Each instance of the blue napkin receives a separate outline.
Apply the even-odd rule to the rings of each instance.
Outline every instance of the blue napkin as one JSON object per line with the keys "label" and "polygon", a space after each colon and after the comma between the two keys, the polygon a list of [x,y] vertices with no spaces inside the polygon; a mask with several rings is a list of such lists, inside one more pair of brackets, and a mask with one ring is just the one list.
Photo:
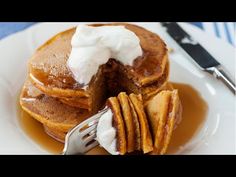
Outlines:
{"label": "blue napkin", "polygon": [[236,41],[236,23],[234,22],[194,22],[190,24],[192,24],[198,27],[206,32],[210,35],[217,36],[215,37],[221,38],[227,42],[234,46],[236,46],[235,39]]}
{"label": "blue napkin", "polygon": [[0,39],[1,39],[9,35],[14,33],[25,29],[29,27],[34,24],[36,23],[30,22],[0,22]]}

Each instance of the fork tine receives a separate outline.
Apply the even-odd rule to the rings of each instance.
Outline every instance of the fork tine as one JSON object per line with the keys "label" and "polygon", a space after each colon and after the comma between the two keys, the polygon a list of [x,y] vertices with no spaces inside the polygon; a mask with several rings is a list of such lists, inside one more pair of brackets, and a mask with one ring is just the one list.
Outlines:
{"label": "fork tine", "polygon": [[108,110],[106,109],[103,110],[92,116],[88,119],[79,124],[77,127],[79,130],[80,132],[81,128],[82,128],[87,125],[90,124],[88,125],[94,124],[98,122],[97,119],[99,119],[103,113],[104,113]]}
{"label": "fork tine", "polygon": [[99,142],[95,141],[89,145],[85,148],[86,152],[90,150],[99,144],[97,143]]}
{"label": "fork tine", "polygon": [[92,130],[89,134],[91,134],[96,133],[96,129]]}
{"label": "fork tine", "polygon": [[89,143],[91,141],[96,137],[96,133],[89,135],[88,137],[83,140],[85,144]]}
{"label": "fork tine", "polygon": [[[97,141],[91,142],[92,143],[87,146],[85,145],[87,144],[95,138],[96,134],[96,129],[98,122],[99,118],[109,109],[106,107],[105,108],[96,114],[92,116],[86,120],[70,130],[66,135],[65,139],[65,143],[64,148],[62,154],[83,154],[88,151],[94,147],[98,145],[98,143]],[[87,135],[88,133],[88,137],[84,137],[85,141],[83,139],[84,136]],[[87,128],[85,129],[83,131],[83,128]],[[87,126],[88,126],[88,128],[84,127]]]}
{"label": "fork tine", "polygon": [[77,129],[80,131],[82,131],[80,130],[86,126],[86,125],[90,125],[90,126],[96,123],[96,122],[93,121],[97,119],[101,117],[97,115],[94,115],[94,116],[86,120],[78,125]]}
{"label": "fork tine", "polygon": [[95,124],[86,129],[81,132],[81,136],[83,137],[87,134],[91,132],[93,129],[94,131],[97,126],[97,124]]}
{"label": "fork tine", "polygon": [[93,120],[86,125],[91,126],[94,124],[98,123],[100,117],[98,117],[98,119]]}

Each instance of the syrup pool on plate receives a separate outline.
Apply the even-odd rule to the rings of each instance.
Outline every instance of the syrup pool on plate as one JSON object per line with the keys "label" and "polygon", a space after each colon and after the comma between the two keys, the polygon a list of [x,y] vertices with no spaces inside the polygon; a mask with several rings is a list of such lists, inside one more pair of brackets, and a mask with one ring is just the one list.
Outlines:
{"label": "syrup pool on plate", "polygon": [[[173,87],[179,90],[179,94],[183,108],[183,115],[182,120],[178,126],[174,131],[168,150],[167,154],[173,154],[176,152],[188,142],[196,135],[198,131],[204,123],[206,116],[208,108],[207,104],[197,91],[192,87],[190,85],[178,83],[172,83]],[[43,148],[54,154],[59,154],[63,151],[64,144],[59,142],[55,140],[46,133],[45,132],[42,124],[37,121],[33,118],[27,113],[20,108],[19,111],[20,122],[23,129],[27,135]],[[109,154],[102,148],[98,146],[87,153],[89,155],[102,155]]]}
{"label": "syrup pool on plate", "polygon": [[190,85],[178,83],[172,83],[173,87],[178,90],[183,109],[182,117],[182,121],[180,123],[174,131],[169,145],[167,154],[172,154],[176,152],[194,137],[200,129],[204,123],[205,121],[208,109],[208,105],[200,95],[197,90],[196,90],[192,87]]}

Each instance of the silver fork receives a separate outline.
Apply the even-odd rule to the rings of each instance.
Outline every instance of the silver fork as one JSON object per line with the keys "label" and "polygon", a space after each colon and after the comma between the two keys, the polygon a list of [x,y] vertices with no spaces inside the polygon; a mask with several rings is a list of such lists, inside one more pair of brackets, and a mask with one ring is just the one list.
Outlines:
{"label": "silver fork", "polygon": [[99,144],[98,143],[95,139],[96,137],[96,130],[99,119],[108,109],[109,108],[105,108],[99,112],[81,123],[72,129],[68,132],[65,138],[65,143],[62,155],[69,155],[78,154],[82,155],[84,154]]}

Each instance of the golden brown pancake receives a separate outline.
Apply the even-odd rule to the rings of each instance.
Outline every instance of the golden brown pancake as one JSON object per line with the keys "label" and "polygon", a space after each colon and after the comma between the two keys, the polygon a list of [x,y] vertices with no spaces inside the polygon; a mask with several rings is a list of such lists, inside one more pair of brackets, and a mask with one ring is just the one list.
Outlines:
{"label": "golden brown pancake", "polygon": [[130,108],[130,109],[134,124],[135,138],[135,150],[141,150],[141,133],[138,116],[132,103],[129,97],[128,96],[128,100]]}
{"label": "golden brown pancake", "polygon": [[162,91],[159,93],[149,101],[146,107],[147,116],[151,127],[154,140],[154,151],[158,152],[160,148],[161,144],[162,141],[164,136],[166,123],[167,120],[169,103],[171,98],[171,91]]}
{"label": "golden brown pancake", "polygon": [[148,100],[153,96],[155,95],[160,91],[164,89],[165,89],[167,82],[168,84],[169,74],[169,61],[167,61],[165,70],[164,71],[162,75],[157,82],[154,83],[145,87],[142,87],[141,89],[141,93],[143,97],[144,102],[145,101]]}
{"label": "golden brown pancake", "polygon": [[127,94],[124,92],[120,92],[122,93],[119,93],[118,97],[117,97],[121,107],[123,117],[126,130],[126,134],[127,148],[127,152],[133,152],[135,149],[135,139],[136,141],[135,133],[135,129],[134,120],[132,116],[131,109],[129,103]]}
{"label": "golden brown pancake", "polygon": [[[82,108],[87,108],[91,111],[96,112],[101,104],[105,101],[105,97],[109,97],[105,93],[114,90],[108,90],[113,83],[117,82],[118,87],[120,86],[123,91],[127,91],[129,93],[140,93],[148,96],[149,92],[153,94],[167,80],[169,70],[168,67],[168,59],[166,46],[159,36],[141,27],[134,25],[122,23],[108,24],[110,25],[123,25],[128,29],[134,32],[139,37],[141,46],[143,50],[143,56],[139,57],[134,61],[133,66],[125,66],[117,61],[112,63],[116,63],[117,67],[111,70],[115,79],[110,78],[111,83],[107,83],[104,76],[109,74],[105,72],[106,67],[111,67],[106,65],[101,66],[98,72],[91,80],[89,84],[86,88],[81,84],[77,83],[74,79],[71,72],[67,67],[67,61],[69,57],[71,49],[70,41],[75,31],[75,28],[60,33],[48,41],[38,49],[32,57],[29,63],[29,68],[30,78],[32,82],[36,87],[47,95],[55,97],[63,98],[62,101],[67,104]],[[78,101],[74,99],[64,99],[67,98],[77,97]],[[102,26],[100,23],[93,26]],[[88,100],[84,99],[86,96]]]}
{"label": "golden brown pancake", "polygon": [[117,149],[120,154],[123,155],[127,152],[126,143],[127,145],[126,139],[126,135],[124,122],[121,111],[120,106],[120,105],[117,98],[115,97],[110,97],[107,102],[108,106],[109,107],[110,107],[113,113],[113,120],[114,126],[116,130],[117,145]]}
{"label": "golden brown pancake", "polygon": [[181,118],[182,109],[177,90],[169,91],[170,90],[165,90],[160,92],[155,96],[151,99],[149,100],[145,108],[150,125],[151,126],[154,143],[154,148],[152,154],[164,154],[166,151],[170,141],[174,128],[176,121],[180,116]]}
{"label": "golden brown pancake", "polygon": [[[59,98],[62,102],[71,106],[86,109],[88,109],[90,112],[95,113],[102,107],[100,106],[105,104],[106,88],[104,82],[104,78],[102,70],[103,67],[100,67],[100,68],[97,74],[96,75],[96,79],[94,76],[89,87],[89,89],[85,89],[85,90],[81,89],[77,90],[69,89],[59,89],[53,86],[47,87],[40,81],[31,73],[29,75],[30,80],[34,86],[40,90],[47,95],[53,97]],[[56,80],[56,78],[55,78],[51,80]],[[39,77],[41,77],[42,72]]]}
{"label": "golden brown pancake", "polygon": [[172,135],[176,124],[182,117],[182,105],[179,98],[177,89],[172,92],[172,96],[170,102],[169,108],[169,112],[167,120],[167,123],[165,129],[165,135],[163,141],[163,146],[160,152],[161,155],[166,153],[168,146],[170,142],[171,138]]}
{"label": "golden brown pancake", "polygon": [[[119,153],[122,155],[128,152],[132,152],[135,150],[141,150],[145,153],[152,151],[152,141],[154,144],[154,148],[152,154],[164,154],[167,149],[177,120],[181,117],[182,109],[177,90],[169,91],[168,89],[160,92],[148,101],[146,107],[147,116],[143,110],[143,104],[141,95],[130,94],[129,98],[123,91],[116,97],[112,97],[108,99],[107,104],[112,110],[113,114],[113,120],[114,126],[117,130],[117,145]],[[20,99],[21,107],[33,117],[39,121],[44,125],[45,132],[58,141],[63,142],[65,137],[66,133],[80,122],[86,119],[89,115],[88,111],[68,106],[62,103],[57,99],[46,95],[32,85],[28,79],[23,88]],[[153,142],[149,131],[149,127],[151,128],[153,136]],[[171,85],[167,84],[166,88],[171,88]],[[148,125],[147,118],[148,118],[150,125]]]}
{"label": "golden brown pancake", "polygon": [[64,143],[66,134],[68,132],[58,131],[56,128],[56,130],[52,128],[50,128],[46,126],[44,126],[44,131],[50,136],[56,140],[60,142]]}
{"label": "golden brown pancake", "polygon": [[69,98],[65,97],[64,98],[62,97],[58,99],[60,100],[60,101],[64,103],[73,107],[79,107],[77,108],[88,109],[88,111],[90,107],[89,106],[89,99],[86,97],[80,97],[82,98],[77,97],[73,98],[73,97],[71,98],[67,97]]}
{"label": "golden brown pancake", "polygon": [[130,94],[129,97],[131,101],[134,106],[136,112],[138,116],[140,128],[141,130],[141,147],[144,153],[147,153],[152,151],[153,149],[153,144],[151,134],[149,128],[148,122],[146,116],[143,106],[143,103],[141,95]]}
{"label": "golden brown pancake", "polygon": [[167,82],[167,85],[166,83],[163,89],[164,90],[168,90],[173,91],[174,89],[173,85],[171,84],[173,83]]}
{"label": "golden brown pancake", "polygon": [[[128,77],[126,77],[126,73],[120,72],[119,73],[117,76],[117,84],[111,89],[116,91],[117,87],[121,89],[117,92],[116,93],[119,93],[120,91],[124,91],[128,93],[129,94],[133,93],[136,94],[142,94],[144,102],[145,101],[149,99],[154,95],[158,93],[159,91],[163,89],[164,85],[167,83],[169,76],[169,62],[167,61],[165,69],[163,73],[156,82],[146,86],[140,86],[142,87],[137,86],[133,81],[132,83]],[[111,82],[114,84],[114,81]],[[116,95],[118,94],[114,94]]]}
{"label": "golden brown pancake", "polygon": [[87,110],[72,107],[65,104],[64,104],[57,99],[46,95],[33,86],[29,80],[27,80],[24,85],[21,93],[20,100],[21,107],[34,118],[40,122],[44,125],[54,130],[60,131],[63,132],[67,132],[76,125],[91,115]]}

